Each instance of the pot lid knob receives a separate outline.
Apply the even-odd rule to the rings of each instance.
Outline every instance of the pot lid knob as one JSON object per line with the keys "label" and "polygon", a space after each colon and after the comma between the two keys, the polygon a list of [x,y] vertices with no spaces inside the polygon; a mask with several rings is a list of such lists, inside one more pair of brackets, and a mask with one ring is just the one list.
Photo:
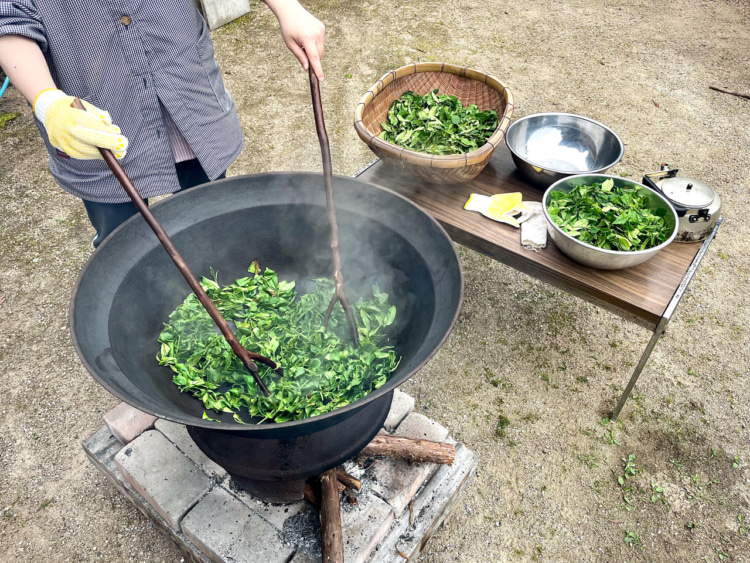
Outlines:
{"label": "pot lid knob", "polygon": [[696,179],[681,177],[675,177],[673,178],[666,178],[659,182],[659,186],[665,195],[676,204],[689,209],[697,209],[708,207],[714,201],[715,193],[712,188],[705,183]]}

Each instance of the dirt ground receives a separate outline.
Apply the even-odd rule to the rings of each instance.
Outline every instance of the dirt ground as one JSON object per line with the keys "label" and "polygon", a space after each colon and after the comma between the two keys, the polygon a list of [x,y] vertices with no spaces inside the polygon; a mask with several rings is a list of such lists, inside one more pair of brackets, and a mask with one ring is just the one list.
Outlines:
{"label": "dirt ground", "polygon": [[[617,424],[601,421],[614,404],[651,334],[645,329],[464,248],[459,248],[466,274],[465,302],[456,328],[439,354],[402,389],[417,398],[417,409],[436,420],[481,456],[478,472],[448,523],[431,539],[421,558],[424,563],[506,561],[750,561],[750,393],[749,366],[750,198],[750,100],[710,90],[709,85],[750,95],[750,3],[743,0],[668,0],[663,2],[572,0],[489,1],[387,0],[357,2],[310,0],[305,5],[328,26],[323,94],[335,173],[351,175],[374,157],[352,129],[354,108],[365,90],[387,71],[413,61],[443,61],[469,66],[500,78],[516,96],[515,117],[549,110],[587,115],[612,127],[626,142],[625,157],[612,172],[638,179],[665,161],[712,186],[722,197],[724,222],[667,331],[655,349]],[[118,403],[85,371],[70,342],[67,309],[75,279],[92,251],[93,233],[80,202],[56,187],[29,108],[11,88],[0,101],[2,115],[19,112],[0,133],[0,318],[0,561],[180,561],[183,554],[107,482],[86,458],[80,443],[102,425],[101,416]],[[251,14],[212,33],[226,81],[238,104],[247,146],[228,174],[321,169],[305,74],[283,46],[275,19],[265,6],[254,1]]]}

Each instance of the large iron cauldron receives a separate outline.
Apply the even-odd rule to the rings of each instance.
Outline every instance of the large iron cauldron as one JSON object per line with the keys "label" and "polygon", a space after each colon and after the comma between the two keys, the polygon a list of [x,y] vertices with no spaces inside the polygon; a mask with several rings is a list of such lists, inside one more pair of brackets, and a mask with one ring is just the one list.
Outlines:
{"label": "large iron cauldron", "polygon": [[[100,246],[83,269],[74,291],[71,308],[71,330],[75,348],[91,375],[109,391],[134,407],[159,417],[187,425],[198,446],[233,475],[261,480],[292,480],[319,473],[358,453],[379,430],[388,412],[393,390],[420,369],[442,345],[455,323],[462,299],[463,279],[459,259],[447,234],[433,218],[404,198],[388,190],[347,177],[336,177],[334,182],[346,292],[352,302],[369,293],[374,282],[390,294],[398,312],[391,340],[402,360],[387,384],[355,403],[322,416],[279,424],[240,425],[224,414],[221,425],[203,419],[204,405],[189,395],[180,393],[172,381],[171,369],[157,365],[158,336],[171,311],[190,293],[189,287],[141,216],[127,221]],[[280,279],[294,280],[301,294],[312,289],[311,278],[333,276],[322,174],[280,173],[234,177],[188,190],[153,205],[153,211],[196,276],[209,276],[212,267],[223,284],[244,276],[253,260],[278,272]]]}

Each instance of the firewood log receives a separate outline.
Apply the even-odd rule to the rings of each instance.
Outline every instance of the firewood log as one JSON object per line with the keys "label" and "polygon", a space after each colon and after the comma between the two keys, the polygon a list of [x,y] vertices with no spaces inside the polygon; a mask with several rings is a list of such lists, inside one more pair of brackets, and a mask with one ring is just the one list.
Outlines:
{"label": "firewood log", "polygon": [[455,446],[451,444],[391,435],[377,435],[360,453],[360,455],[379,456],[385,456],[415,462],[426,462],[452,465],[455,459]]}
{"label": "firewood log", "polygon": [[320,513],[322,544],[322,563],[344,563],[343,538],[340,511],[340,495],[336,473],[336,468],[321,474],[321,502]]}

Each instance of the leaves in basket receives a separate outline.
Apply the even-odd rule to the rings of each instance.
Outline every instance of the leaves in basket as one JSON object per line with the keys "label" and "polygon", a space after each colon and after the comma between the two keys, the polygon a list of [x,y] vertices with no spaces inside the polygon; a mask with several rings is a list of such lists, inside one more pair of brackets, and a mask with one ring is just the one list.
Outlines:
{"label": "leaves in basket", "polygon": [[610,178],[601,183],[578,186],[567,192],[555,190],[550,193],[547,210],[552,220],[567,234],[585,243],[608,250],[627,251],[645,250],[657,246],[666,241],[670,233],[665,219],[666,209],[650,209],[647,197],[639,194],[636,190],[614,186],[614,181]]}
{"label": "leaves in basket", "polygon": [[[239,359],[234,355],[224,337],[216,331],[212,319],[192,293],[170,316],[159,338],[161,349],[156,359],[174,371],[173,381],[180,389],[198,398],[208,410],[233,413],[235,421],[242,422],[240,412],[265,420],[284,422],[319,415],[350,404],[382,386],[398,365],[398,358],[393,348],[385,345],[387,327],[395,321],[396,309],[388,301],[388,295],[374,285],[372,298],[362,300],[355,305],[360,347],[355,349],[348,341],[348,328],[342,306],[338,303],[332,313],[327,331],[321,322],[334,290],[333,280],[316,279],[316,290],[297,299],[294,282],[279,281],[276,273],[268,268],[263,274],[255,263],[250,269],[251,277],[244,277],[223,288],[214,280],[203,278],[201,284],[224,318],[236,327],[235,333],[243,346],[273,359],[282,365],[285,375],[281,377],[265,365],[259,364],[259,373],[272,395],[265,397]],[[216,420],[205,413],[203,419]]]}
{"label": "leaves in basket", "polygon": [[382,131],[379,136],[384,140],[415,151],[437,155],[447,155],[468,153],[481,147],[498,127],[497,110],[480,111],[474,103],[464,107],[459,99],[452,95],[442,94],[436,89],[424,96],[408,91],[391,103],[386,122],[381,123]]}

